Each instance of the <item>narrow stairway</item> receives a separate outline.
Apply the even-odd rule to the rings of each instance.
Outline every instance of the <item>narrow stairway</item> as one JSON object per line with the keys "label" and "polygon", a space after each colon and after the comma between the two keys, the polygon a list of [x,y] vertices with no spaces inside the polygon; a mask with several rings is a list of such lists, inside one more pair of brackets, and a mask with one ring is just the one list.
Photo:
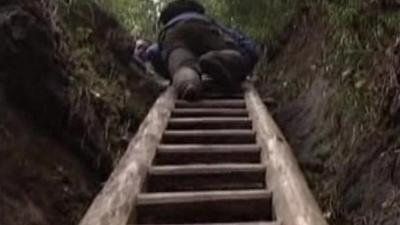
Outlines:
{"label": "narrow stairway", "polygon": [[272,204],[272,194],[266,182],[266,168],[261,159],[261,148],[257,143],[252,121],[249,116],[243,94],[239,93],[228,96],[210,94],[203,101],[193,103],[179,100],[176,102],[166,129],[159,144],[154,158],[136,202],[136,224],[212,224],[275,225],[279,224],[274,218]]}

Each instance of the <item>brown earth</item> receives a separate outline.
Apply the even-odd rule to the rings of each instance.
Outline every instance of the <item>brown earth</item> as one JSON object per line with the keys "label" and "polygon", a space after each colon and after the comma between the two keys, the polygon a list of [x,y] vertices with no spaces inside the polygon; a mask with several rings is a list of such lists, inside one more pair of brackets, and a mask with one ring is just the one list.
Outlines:
{"label": "brown earth", "polygon": [[134,47],[134,39],[114,21],[104,13],[99,12],[97,20],[102,21],[102,29],[83,41],[92,43],[94,50],[89,54],[83,54],[88,43],[84,43],[67,30],[62,17],[55,8],[52,0],[9,0],[0,2],[0,55],[0,225],[44,225],[49,224],[72,225],[77,223],[124,150],[146,112],[160,89],[157,85],[140,78],[139,71],[135,66],[127,65],[127,58]]}
{"label": "brown earth", "polygon": [[76,224],[83,210],[89,203],[100,184],[98,175],[92,172],[80,158],[72,154],[74,151],[39,127],[32,124],[30,116],[25,113],[16,110],[7,103],[2,92],[0,98],[0,192],[0,224],[29,225]]}
{"label": "brown earth", "polygon": [[[371,57],[368,65],[361,65],[368,77],[363,86],[359,87],[357,80],[353,78],[349,68],[341,65],[329,64],[328,56],[335,53],[336,47],[331,38],[335,30],[330,27],[324,16],[315,12],[308,12],[298,20],[286,45],[263,70],[268,71],[265,80],[259,81],[260,90],[267,96],[273,96],[280,103],[274,111],[275,117],[295,150],[308,179],[318,198],[327,217],[334,224],[365,225],[374,224],[395,225],[399,224],[400,213],[399,168],[399,142],[396,134],[399,130],[398,120],[399,98],[399,88],[398,77],[399,73],[398,54],[392,37],[388,43],[381,51],[376,51]],[[344,104],[360,94],[363,98],[348,105]],[[365,112],[359,109],[366,108]]]}

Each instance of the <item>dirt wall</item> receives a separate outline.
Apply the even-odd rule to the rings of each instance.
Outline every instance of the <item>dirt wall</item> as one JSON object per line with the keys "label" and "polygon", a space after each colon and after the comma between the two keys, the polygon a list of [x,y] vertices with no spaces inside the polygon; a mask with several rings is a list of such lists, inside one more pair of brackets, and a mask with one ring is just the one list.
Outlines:
{"label": "dirt wall", "polygon": [[[310,183],[316,194],[325,214],[332,224],[367,225],[372,224],[397,225],[400,217],[400,197],[398,180],[400,163],[398,150],[399,142],[396,134],[399,129],[397,117],[398,113],[399,69],[396,37],[386,36],[385,45],[373,52],[367,59],[368,63],[361,64],[339,63],[331,58],[337,54],[339,48],[333,37],[337,31],[331,26],[326,15],[317,10],[307,12],[297,20],[287,44],[271,62],[262,67],[260,71],[267,71],[265,78],[258,83],[265,96],[273,96],[279,104],[273,111],[277,120],[293,146]],[[361,79],[356,71],[361,71],[366,74]]]}
{"label": "dirt wall", "polygon": [[[105,33],[113,33],[114,41],[91,35],[77,38],[75,33],[69,30],[55,1],[45,0],[0,1],[0,93],[0,180],[0,225],[18,224],[29,225],[77,224],[83,214],[124,151],[146,112],[161,89],[139,77],[136,70],[126,63],[133,48],[134,38],[117,23],[113,22],[109,32],[103,27]],[[103,14],[105,22],[113,19],[108,15]],[[120,39],[129,40],[121,44]],[[114,48],[114,42],[118,42],[118,46]]]}

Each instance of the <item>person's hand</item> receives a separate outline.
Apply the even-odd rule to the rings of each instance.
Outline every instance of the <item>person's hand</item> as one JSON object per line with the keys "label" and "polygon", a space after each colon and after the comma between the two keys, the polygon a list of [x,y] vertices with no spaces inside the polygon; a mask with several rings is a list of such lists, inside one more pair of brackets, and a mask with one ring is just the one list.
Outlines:
{"label": "person's hand", "polygon": [[146,61],[146,51],[149,46],[150,46],[150,42],[147,41],[142,39],[138,39],[136,42],[134,53],[134,56],[137,58],[141,59],[142,61]]}

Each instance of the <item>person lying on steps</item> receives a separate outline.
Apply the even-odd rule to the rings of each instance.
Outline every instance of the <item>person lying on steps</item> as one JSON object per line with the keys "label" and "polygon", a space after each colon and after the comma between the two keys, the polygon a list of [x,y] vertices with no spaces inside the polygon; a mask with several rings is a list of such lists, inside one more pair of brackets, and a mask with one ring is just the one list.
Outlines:
{"label": "person lying on steps", "polygon": [[188,100],[197,100],[201,97],[202,91],[201,75],[206,74],[225,92],[233,90],[239,86],[251,72],[259,59],[259,47],[254,41],[245,35],[239,32],[229,28],[217,22],[205,13],[205,8],[198,2],[194,0],[177,0],[168,4],[161,12],[159,22],[162,28],[159,33],[158,44],[146,45],[140,49],[135,53],[144,61],[151,62],[158,73],[169,78],[176,89],[179,97]]}

